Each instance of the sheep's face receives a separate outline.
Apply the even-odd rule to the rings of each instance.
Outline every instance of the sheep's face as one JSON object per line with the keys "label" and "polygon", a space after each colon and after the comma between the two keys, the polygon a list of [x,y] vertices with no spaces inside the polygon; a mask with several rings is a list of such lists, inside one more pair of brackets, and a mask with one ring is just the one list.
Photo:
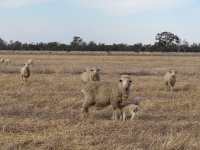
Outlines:
{"label": "sheep's face", "polygon": [[139,111],[139,107],[134,107],[133,110],[134,112],[138,112]]}
{"label": "sheep's face", "polygon": [[171,70],[168,72],[172,75],[170,76],[174,78],[175,77],[177,72],[175,70]]}
{"label": "sheep's face", "polygon": [[123,92],[123,95],[124,93],[127,97],[129,94],[130,88],[132,84],[132,81],[128,75],[122,75],[119,81],[119,85],[121,88]]}
{"label": "sheep's face", "polygon": [[89,67],[85,69],[86,72],[90,72],[91,73],[96,74],[100,72],[100,69],[95,67],[89,68]]}
{"label": "sheep's face", "polygon": [[29,67],[29,63],[25,63],[24,65],[25,67]]}
{"label": "sheep's face", "polygon": [[96,68],[91,68],[90,71],[91,76],[92,80],[97,81],[101,80],[99,79],[99,75],[100,69]]}
{"label": "sheep's face", "polygon": [[98,74],[100,71],[100,69],[96,68],[91,68],[90,71],[91,72],[94,74]]}

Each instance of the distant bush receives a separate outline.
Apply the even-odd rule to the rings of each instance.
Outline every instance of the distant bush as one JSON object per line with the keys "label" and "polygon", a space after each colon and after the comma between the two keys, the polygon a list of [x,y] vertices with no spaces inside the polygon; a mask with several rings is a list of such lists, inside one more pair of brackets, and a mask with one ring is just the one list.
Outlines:
{"label": "distant bush", "polygon": [[111,45],[102,43],[98,43],[98,44],[93,41],[88,42],[88,43],[84,42],[82,38],[78,36],[75,36],[70,44],[65,44],[56,42],[42,43],[44,42],[36,43],[23,43],[19,41],[14,41],[6,42],[0,38],[0,50],[16,50],[21,51],[19,50],[32,51],[68,51],[66,52],[75,51],[103,51],[107,53],[107,55],[108,55],[112,54],[109,52],[113,51],[117,51],[142,52],[200,52],[200,44],[194,43],[191,45],[186,41],[185,40],[181,41],[181,39],[176,35],[170,32],[161,32],[163,33],[158,33],[155,38],[156,42],[153,44],[146,44],[138,43],[130,45],[122,43],[117,44],[115,42]]}

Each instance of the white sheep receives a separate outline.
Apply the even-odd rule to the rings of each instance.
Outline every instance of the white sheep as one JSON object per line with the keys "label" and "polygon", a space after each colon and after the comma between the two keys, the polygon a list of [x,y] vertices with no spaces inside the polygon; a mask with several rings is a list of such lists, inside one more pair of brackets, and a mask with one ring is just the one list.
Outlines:
{"label": "white sheep", "polygon": [[0,58],[0,63],[2,63],[3,64],[5,60],[4,58]]}
{"label": "white sheep", "polygon": [[101,108],[111,105],[113,109],[113,117],[111,117],[115,120],[119,119],[118,118],[117,112],[120,111],[122,102],[128,99],[129,95],[130,88],[132,81],[129,76],[121,76],[121,77],[118,82],[114,84],[110,82],[102,82],[104,81],[98,82],[88,82],[81,91],[83,93],[84,97],[82,108],[82,113],[85,117],[87,115],[90,107],[93,106],[99,107]]}
{"label": "white sheep", "polygon": [[85,83],[91,81],[100,81],[100,72],[99,74],[100,70],[101,69],[94,67],[90,68],[86,68],[86,71],[81,74],[81,80]]}
{"label": "white sheep", "polygon": [[171,70],[167,72],[164,76],[164,80],[165,84],[167,87],[167,89],[173,91],[174,89],[174,88],[176,81],[176,76],[177,72],[175,70]]}
{"label": "white sheep", "polygon": [[30,76],[30,71],[29,64],[27,63],[25,64],[24,65],[21,69],[20,72],[22,81],[25,81],[25,83]]}

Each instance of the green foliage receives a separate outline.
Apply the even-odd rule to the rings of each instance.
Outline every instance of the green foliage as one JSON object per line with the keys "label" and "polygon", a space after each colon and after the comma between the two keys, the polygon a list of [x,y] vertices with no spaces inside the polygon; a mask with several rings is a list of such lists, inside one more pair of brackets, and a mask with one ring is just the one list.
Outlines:
{"label": "green foliage", "polygon": [[154,44],[160,48],[169,49],[176,49],[176,48],[180,42],[180,38],[176,35],[170,32],[161,32],[163,33],[158,33],[155,38],[157,42]]}
{"label": "green foliage", "polygon": [[109,44],[99,43],[95,43],[95,41],[91,41],[87,43],[79,36],[74,36],[71,43],[69,44],[60,43],[56,42],[42,43],[44,42],[36,43],[22,43],[19,41],[11,41],[8,43],[3,40],[0,37],[0,50],[30,50],[41,51],[39,50],[46,51],[44,50],[51,51],[106,51],[109,55],[111,51],[122,51],[143,52],[200,52],[200,44],[194,43],[191,46],[187,41],[183,40],[182,43],[179,37],[173,33],[169,32],[160,32],[162,33],[158,33],[155,37],[155,41],[156,40],[154,44],[148,44],[138,43],[130,45],[124,44],[125,43],[121,43],[115,44],[117,43]]}

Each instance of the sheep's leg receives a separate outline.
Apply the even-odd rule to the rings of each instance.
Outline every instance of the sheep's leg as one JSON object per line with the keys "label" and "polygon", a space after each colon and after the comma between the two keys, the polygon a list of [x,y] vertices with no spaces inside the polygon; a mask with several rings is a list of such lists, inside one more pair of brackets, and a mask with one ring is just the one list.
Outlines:
{"label": "sheep's leg", "polygon": [[123,113],[121,109],[119,109],[120,113],[120,115],[119,119],[122,120],[123,120]]}
{"label": "sheep's leg", "polygon": [[[117,116],[119,120],[123,120],[123,116],[122,111],[121,109],[117,109],[119,110],[116,112],[118,112]],[[119,114],[119,115],[118,116],[118,114]]]}
{"label": "sheep's leg", "polygon": [[171,86],[169,82],[167,82],[167,90],[170,91],[171,90]]}
{"label": "sheep's leg", "polygon": [[117,114],[116,109],[113,108],[112,120],[117,120]]}
{"label": "sheep's leg", "polygon": [[123,120],[123,115],[120,109],[120,115],[119,119],[122,120]]}
{"label": "sheep's leg", "polygon": [[174,94],[174,87],[173,86],[169,86],[171,87],[170,90],[171,94],[171,98],[174,102],[174,97],[175,99]]}
{"label": "sheep's leg", "polygon": [[113,120],[118,120],[116,108],[113,112],[113,118],[112,116]]}
{"label": "sheep's leg", "polygon": [[133,120],[135,117],[136,114],[133,110],[131,113],[131,119],[129,120]]}
{"label": "sheep's leg", "polygon": [[82,107],[82,112],[81,110],[83,117],[88,117],[89,112],[89,108],[93,105],[94,105],[93,99],[91,97],[85,96],[84,101]]}
{"label": "sheep's leg", "polygon": [[112,119],[114,120],[118,120],[118,114],[117,116],[118,112],[120,112],[120,116],[122,112],[120,108],[120,104],[119,101],[111,101],[111,103],[113,110],[113,114]]}
{"label": "sheep's leg", "polygon": [[116,120],[115,111],[116,110],[113,110],[112,119],[112,120]]}
{"label": "sheep's leg", "polygon": [[24,78],[25,77],[21,76],[21,79],[24,83]]}
{"label": "sheep's leg", "polygon": [[81,113],[82,111],[82,114],[84,118],[88,116],[89,108],[90,107],[89,103],[83,103]]}
{"label": "sheep's leg", "polygon": [[171,92],[175,91],[174,90],[174,86],[171,86]]}
{"label": "sheep's leg", "polygon": [[112,111],[114,112],[113,113],[112,120],[122,120],[122,113],[120,109],[116,109]]}
{"label": "sheep's leg", "polygon": [[165,83],[166,87],[166,90],[169,91],[169,86],[168,82]]}
{"label": "sheep's leg", "polygon": [[123,121],[126,121],[126,113],[124,111],[122,115],[123,117]]}
{"label": "sheep's leg", "polygon": [[113,109],[112,121],[113,120],[121,120],[122,118],[122,114],[121,109],[117,108]]}

